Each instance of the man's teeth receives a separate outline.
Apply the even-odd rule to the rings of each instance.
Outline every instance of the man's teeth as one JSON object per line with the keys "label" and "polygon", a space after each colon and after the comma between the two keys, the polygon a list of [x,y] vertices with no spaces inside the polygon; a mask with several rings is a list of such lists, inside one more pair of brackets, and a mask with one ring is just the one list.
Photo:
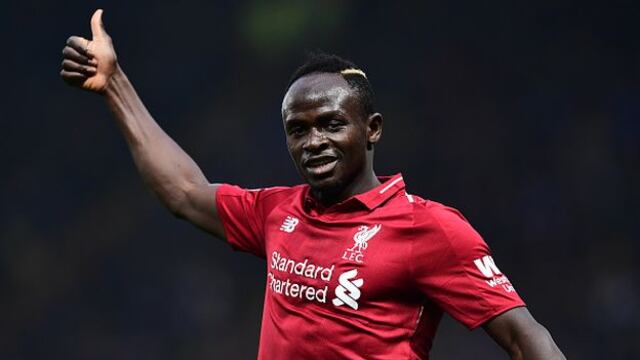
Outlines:
{"label": "man's teeth", "polygon": [[328,164],[336,160],[333,158],[329,158],[327,159],[320,160],[318,161],[314,161],[307,165],[310,167],[316,167]]}

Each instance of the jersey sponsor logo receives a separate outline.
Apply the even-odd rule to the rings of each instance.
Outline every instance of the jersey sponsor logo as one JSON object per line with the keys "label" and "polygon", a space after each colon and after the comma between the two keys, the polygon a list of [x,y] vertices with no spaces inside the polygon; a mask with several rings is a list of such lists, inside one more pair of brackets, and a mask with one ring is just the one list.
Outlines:
{"label": "jersey sponsor logo", "polygon": [[486,283],[491,287],[501,286],[504,291],[508,293],[516,291],[515,290],[508,278],[504,275],[502,273],[496,265],[492,257],[488,255],[483,256],[485,257],[479,258],[474,260],[474,264],[483,276],[490,280],[485,280]]}
{"label": "jersey sponsor logo", "polygon": [[474,260],[474,263],[480,272],[487,278],[492,278],[497,275],[502,274],[502,273],[495,264],[495,263],[492,257],[488,255]]}
{"label": "jersey sponsor logo", "polygon": [[315,301],[323,304],[327,302],[328,284],[331,280],[335,268],[335,264],[328,266],[323,266],[312,262],[307,258],[301,261],[291,258],[289,258],[277,251],[273,251],[270,264],[270,269],[267,275],[268,279],[268,286],[272,292],[290,298],[305,299],[309,301]]}
{"label": "jersey sponsor logo", "polygon": [[324,267],[320,265],[311,263],[307,257],[302,261],[296,261],[295,259],[291,259],[284,256],[277,251],[272,251],[271,266],[270,264],[271,269],[276,270],[280,272],[287,273],[311,279],[322,279],[328,283],[331,279],[335,266],[334,264],[329,267]]}
{"label": "jersey sponsor logo", "polygon": [[354,261],[358,263],[363,263],[364,259],[364,252],[368,247],[368,241],[379,232],[381,228],[381,223],[371,227],[364,225],[359,227],[355,235],[353,236],[354,244],[351,248],[346,249],[343,254],[342,259],[349,261]]}
{"label": "jersey sponsor logo", "polygon": [[316,301],[322,303],[326,303],[326,301],[328,286],[321,287],[313,286],[307,284],[295,282],[288,278],[284,279],[271,272],[267,273],[268,279],[268,285],[272,292],[292,298],[305,299],[311,301]]}
{"label": "jersey sponsor logo", "polygon": [[291,233],[295,230],[295,228],[299,223],[299,219],[291,216],[287,216],[284,220],[280,228],[280,230],[284,232]]}
{"label": "jersey sponsor logo", "polygon": [[341,274],[338,279],[339,283],[335,290],[335,296],[337,297],[332,300],[333,304],[337,307],[344,305],[348,306],[355,310],[358,310],[359,305],[357,301],[361,295],[360,287],[362,287],[364,282],[363,278],[355,279],[357,276],[357,269],[352,269]]}
{"label": "jersey sponsor logo", "polygon": [[494,287],[500,285],[503,289],[505,291],[509,293],[510,292],[514,292],[515,290],[509,280],[506,276],[502,275],[503,276],[497,277],[497,276],[489,280],[486,280],[486,282],[490,287]]}

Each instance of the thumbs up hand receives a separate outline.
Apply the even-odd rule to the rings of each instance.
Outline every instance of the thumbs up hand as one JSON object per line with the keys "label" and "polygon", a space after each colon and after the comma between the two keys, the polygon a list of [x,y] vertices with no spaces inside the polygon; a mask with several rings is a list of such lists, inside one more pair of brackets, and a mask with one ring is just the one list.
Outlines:
{"label": "thumbs up hand", "polygon": [[63,58],[61,74],[64,81],[72,85],[80,87],[87,90],[100,93],[104,92],[109,83],[109,80],[117,68],[117,57],[110,37],[106,32],[102,20],[102,15],[103,11],[99,9],[92,15],[91,22],[92,39],[90,40],[76,36],[71,36],[67,41],[66,45],[63,50]]}

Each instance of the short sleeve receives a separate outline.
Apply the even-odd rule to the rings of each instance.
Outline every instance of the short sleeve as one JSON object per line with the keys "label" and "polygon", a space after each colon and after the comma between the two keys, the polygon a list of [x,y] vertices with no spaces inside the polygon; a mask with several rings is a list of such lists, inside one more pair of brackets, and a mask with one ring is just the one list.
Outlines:
{"label": "short sleeve", "polygon": [[250,253],[263,258],[265,257],[265,241],[264,230],[265,208],[263,199],[266,189],[250,190],[243,189],[237,186],[222,184],[218,189],[216,195],[216,200],[217,210],[224,227],[227,242],[236,250]]}
{"label": "short sleeve", "polygon": [[513,308],[525,305],[506,276],[500,270],[493,259],[489,248],[481,237],[457,210],[435,203],[420,214],[416,214],[414,227],[415,233],[412,248],[412,269],[420,290],[443,310],[470,329],[477,327],[496,316]]}

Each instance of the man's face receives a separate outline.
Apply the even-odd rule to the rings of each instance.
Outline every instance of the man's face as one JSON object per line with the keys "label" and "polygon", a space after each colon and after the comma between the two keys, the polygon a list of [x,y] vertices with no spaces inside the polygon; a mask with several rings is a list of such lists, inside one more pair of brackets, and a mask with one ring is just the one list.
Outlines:
{"label": "man's face", "polygon": [[340,192],[366,170],[368,133],[367,128],[367,120],[362,113],[357,94],[339,74],[327,73],[306,75],[293,83],[283,100],[282,113],[288,149],[298,171],[314,190],[331,193]]}

